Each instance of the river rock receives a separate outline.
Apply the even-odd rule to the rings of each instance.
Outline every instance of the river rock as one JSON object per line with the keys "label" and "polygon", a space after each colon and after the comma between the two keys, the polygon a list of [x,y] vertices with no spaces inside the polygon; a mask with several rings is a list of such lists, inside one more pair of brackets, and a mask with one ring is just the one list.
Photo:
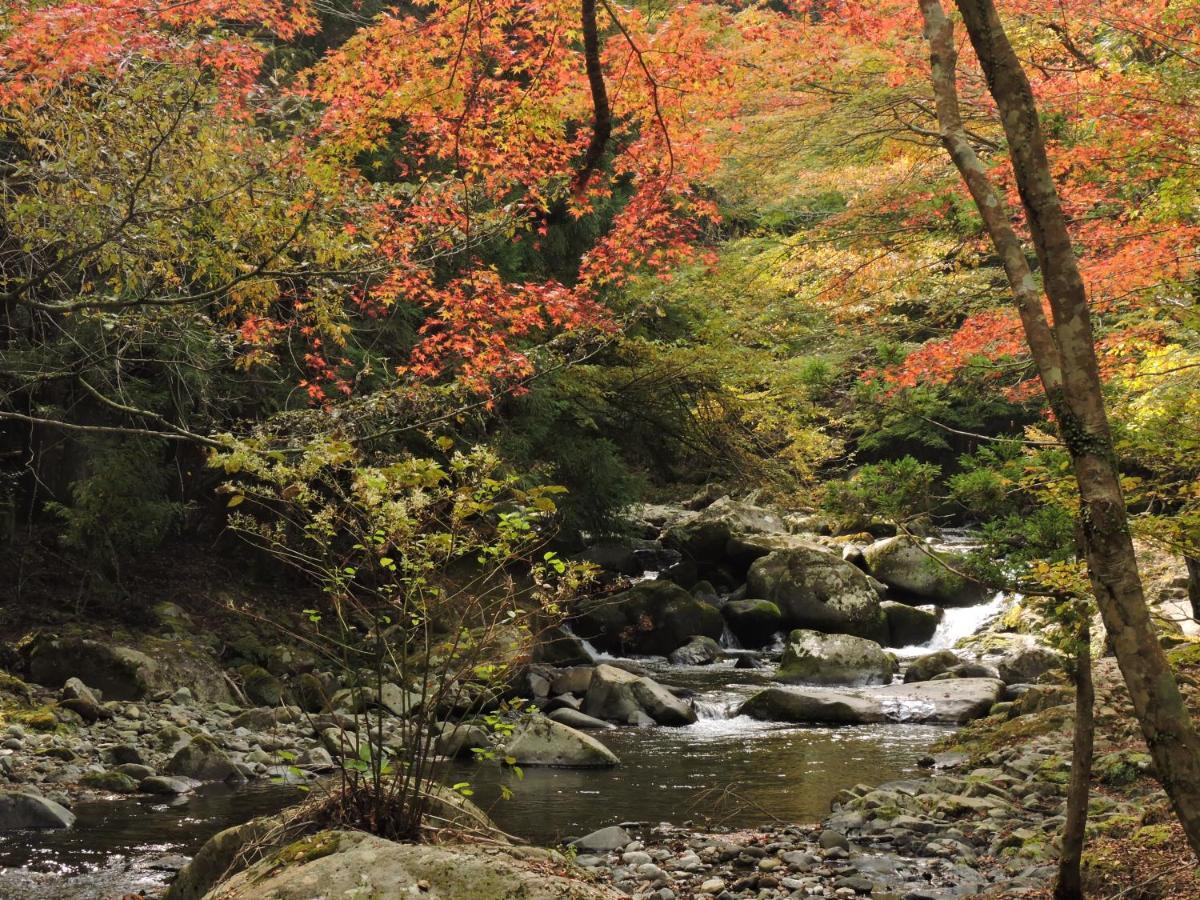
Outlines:
{"label": "river rock", "polygon": [[932,605],[915,606],[894,601],[882,601],[881,606],[887,620],[889,636],[888,646],[903,647],[924,644],[931,640],[943,616],[943,612],[939,607]]}
{"label": "river rock", "polygon": [[76,713],[88,723],[94,723],[103,718],[112,718],[113,713],[104,707],[91,689],[86,686],[78,677],[71,677],[65,682],[61,692],[61,699],[59,705]]}
{"label": "river rock", "polygon": [[771,533],[750,533],[734,531],[726,543],[724,556],[737,571],[744,572],[756,560],[773,552],[783,550],[800,549],[812,544],[811,538],[795,534]]}
{"label": "river rock", "polygon": [[260,707],[244,711],[233,718],[231,722],[233,727],[244,727],[254,731],[269,731],[280,725],[291,724],[301,721],[303,714],[299,706],[283,706],[279,707]]}
{"label": "river rock", "polygon": [[1008,645],[982,654],[981,662],[993,664],[1000,676],[1007,684],[1030,683],[1046,673],[1061,668],[1062,662],[1058,655],[1029,635],[1012,634],[992,636],[994,640],[1001,640]]}
{"label": "river rock", "polygon": [[146,654],[134,649],[84,639],[69,638],[42,640],[35,642],[29,657],[30,676],[33,681],[54,688],[62,687],[72,676],[100,691],[111,700],[129,700],[140,699],[154,692],[163,684],[161,675],[155,662]]}
{"label": "river rock", "polygon": [[895,659],[876,642],[844,634],[825,634],[810,630],[798,629],[789,633],[776,679],[786,683],[798,683],[857,686],[888,684],[898,668]]}
{"label": "river rock", "polygon": [[424,702],[424,699],[419,692],[407,690],[393,683],[383,683],[378,692],[378,705],[393,715],[403,718],[411,717],[420,709]]}
{"label": "river rock", "polygon": [[659,724],[675,726],[687,725],[696,721],[696,714],[692,708],[648,677],[638,675],[613,666],[601,665],[596,667],[585,700],[585,711],[589,716],[625,724],[638,724],[641,713]]}
{"label": "river rock", "polygon": [[727,545],[733,535],[770,534],[786,534],[788,529],[782,517],[773,510],[734,500],[727,496],[714,501],[695,517],[670,527],[667,531],[664,542],[668,548],[678,550],[686,558],[704,565],[712,565],[720,562],[725,557]]}
{"label": "river rock", "polygon": [[578,666],[562,669],[554,673],[551,680],[551,692],[556,695],[567,694],[585,694],[590,686],[594,667],[589,665],[587,666]]}
{"label": "river rock", "polygon": [[688,591],[670,581],[656,580],[643,582],[624,592],[607,597],[590,598],[580,605],[573,623],[576,633],[597,646],[615,653],[626,652],[665,655],[682,646],[697,635],[718,639],[725,626],[720,612],[713,606],[692,596]]}
{"label": "river rock", "polygon": [[605,730],[612,729],[616,726],[572,708],[560,708],[547,713],[547,718],[575,729],[588,730]]}
{"label": "river rock", "polygon": [[570,846],[582,850],[594,852],[610,852],[622,849],[631,843],[633,839],[629,832],[619,826],[610,826],[590,833],[571,842]]}
{"label": "river rock", "polygon": [[695,666],[709,665],[721,659],[723,655],[720,645],[710,637],[702,636],[692,637],[688,643],[671,652],[668,656],[668,660],[671,664],[684,666],[688,665]]}
{"label": "river rock", "polygon": [[865,724],[886,722],[937,723],[960,724],[985,715],[1003,693],[1004,684],[997,679],[959,679],[946,681],[897,684],[875,688],[771,687],[753,696],[739,708],[738,714],[769,721],[814,722],[833,724]]}
{"label": "river rock", "polygon": [[889,587],[906,594],[928,599],[942,605],[957,606],[975,605],[986,600],[989,595],[988,588],[951,570],[962,570],[965,560],[963,555],[941,549],[936,550],[905,534],[873,543],[864,549],[863,557],[869,573]]}
{"label": "river rock", "polygon": [[595,653],[587,646],[583,640],[564,627],[556,626],[545,631],[539,635],[532,653],[532,661],[548,665],[564,667],[589,665],[594,662]]}
{"label": "river rock", "polygon": [[71,827],[75,821],[75,815],[65,808],[52,800],[31,793],[0,791],[0,832],[22,829],[54,829]]}
{"label": "river rock", "polygon": [[255,665],[245,665],[239,669],[243,682],[243,689],[247,698],[257,706],[262,707],[279,706],[283,700],[283,688],[281,682],[273,675],[263,667]]}
{"label": "river rock", "polygon": [[765,646],[771,642],[775,634],[783,629],[782,617],[779,607],[769,600],[745,599],[729,601],[720,609],[730,630],[744,646],[755,648]]}
{"label": "river rock", "polygon": [[920,656],[910,662],[904,676],[904,683],[914,683],[928,681],[960,664],[962,660],[952,651],[944,649]]}
{"label": "river rock", "polygon": [[565,860],[551,851],[497,846],[401,844],[360,832],[329,831],[306,837],[274,853],[214,888],[208,896],[209,900],[258,900],[262,898],[371,896],[378,897],[425,896],[442,900],[478,900],[482,898],[522,898],[526,900],[613,900],[620,894],[552,873],[551,866],[561,867]]}
{"label": "river rock", "polygon": [[514,758],[518,765],[539,765],[575,768],[604,768],[619,765],[619,759],[606,747],[594,738],[557,721],[541,717],[536,717],[520,725],[505,746],[505,755]]}
{"label": "river rock", "polygon": [[779,609],[784,626],[853,635],[879,641],[888,640],[887,622],[880,604],[879,594],[862,571],[833,554],[820,548],[808,547],[774,552],[754,562],[748,573],[747,587],[750,595],[774,602]]}
{"label": "river rock", "polygon": [[178,750],[165,767],[165,773],[206,781],[244,781],[245,777],[225,753],[210,738],[200,735]]}
{"label": "river rock", "polygon": [[480,726],[469,723],[448,723],[442,723],[434,745],[438,754],[449,757],[471,756],[474,748],[488,748],[490,744],[488,732]]}
{"label": "river rock", "polygon": [[193,858],[178,874],[167,889],[163,900],[200,900],[240,862],[243,866],[258,860],[271,849],[271,845],[263,840],[278,829],[278,820],[267,817],[261,817],[220,831],[207,840]]}

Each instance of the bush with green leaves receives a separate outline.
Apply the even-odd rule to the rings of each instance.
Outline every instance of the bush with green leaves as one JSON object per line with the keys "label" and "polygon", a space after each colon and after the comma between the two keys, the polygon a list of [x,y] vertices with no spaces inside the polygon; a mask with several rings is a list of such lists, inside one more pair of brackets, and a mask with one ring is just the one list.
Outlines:
{"label": "bush with green leaves", "polygon": [[528,660],[532,639],[559,620],[562,600],[580,588],[590,573],[586,567],[566,563],[545,548],[547,537],[539,525],[552,519],[560,487],[524,487],[487,448],[453,453],[446,439],[441,458],[409,456],[371,462],[347,441],[325,437],[298,451],[269,450],[247,443],[233,443],[214,460],[229,476],[230,525],[248,541],[304,573],[324,590],[324,607],[306,611],[311,627],[303,638],[341,676],[341,705],[354,712],[356,727],[341,730],[341,781],[314,813],[325,823],[348,825],[391,837],[418,838],[440,768],[435,723],[483,713],[499,705],[516,668]]}

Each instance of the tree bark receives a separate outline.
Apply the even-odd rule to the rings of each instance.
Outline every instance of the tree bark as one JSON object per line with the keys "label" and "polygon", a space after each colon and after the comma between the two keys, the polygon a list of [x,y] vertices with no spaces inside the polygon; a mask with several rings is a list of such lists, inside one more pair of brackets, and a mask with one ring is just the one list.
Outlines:
{"label": "tree bark", "polygon": [[1188,593],[1193,619],[1200,621],[1200,559],[1189,556],[1185,556],[1188,578]]}
{"label": "tree bark", "polygon": [[919,0],[930,45],[941,137],[968,186],[1004,264],[1038,370],[1061,435],[1070,454],[1081,501],[1082,550],[1095,596],[1159,777],[1184,828],[1194,852],[1200,857],[1200,739],[1154,630],[1143,594],[1106,414],[1086,293],[1049,165],[1031,87],[1002,26],[992,0],[956,0],[1001,117],[1020,194],[1039,260],[1052,316],[1046,319],[1037,288],[1014,236],[1002,200],[968,142],[958,112],[952,28],[938,0]]}
{"label": "tree bark", "polygon": [[1081,631],[1078,637],[1080,642],[1074,661],[1073,678],[1076,690],[1071,776],[1066,803],[1066,820],[1064,824],[1057,880],[1054,891],[1054,900],[1083,900],[1081,869],[1082,854],[1086,831],[1094,740],[1094,691],[1090,645],[1090,627],[1085,614]]}
{"label": "tree bark", "polygon": [[593,107],[593,118],[592,133],[582,164],[573,181],[572,192],[577,197],[582,195],[603,159],[612,131],[612,117],[600,55],[600,43],[596,13],[596,0],[581,0],[581,28],[583,33],[585,65]]}

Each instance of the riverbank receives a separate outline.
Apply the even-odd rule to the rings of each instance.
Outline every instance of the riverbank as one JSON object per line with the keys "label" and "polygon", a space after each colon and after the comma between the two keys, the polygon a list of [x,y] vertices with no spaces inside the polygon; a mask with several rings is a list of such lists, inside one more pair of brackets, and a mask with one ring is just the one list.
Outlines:
{"label": "riverbank", "polygon": [[[1049,685],[1027,694],[1016,707],[976,721],[944,739],[922,762],[928,774],[887,782],[854,786],[838,794],[830,815],[814,827],[780,824],[763,828],[707,832],[671,826],[630,827],[628,843],[607,852],[590,851],[587,838],[575,862],[636,900],[700,898],[870,897],[933,900],[962,896],[1049,897],[1053,885],[1070,768],[1073,702],[1069,689]],[[1191,900],[1200,895],[1200,871],[1156,779],[1115,661],[1107,657],[1096,664],[1097,734],[1083,879],[1089,896]],[[1200,714],[1200,644],[1179,640],[1168,653],[1184,684],[1192,714]]]}

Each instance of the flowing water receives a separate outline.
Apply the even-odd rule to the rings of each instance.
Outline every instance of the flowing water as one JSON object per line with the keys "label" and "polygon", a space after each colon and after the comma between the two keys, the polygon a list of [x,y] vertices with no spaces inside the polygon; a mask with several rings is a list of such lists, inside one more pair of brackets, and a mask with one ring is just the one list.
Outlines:
{"label": "flowing water", "polygon": [[[472,763],[454,763],[445,774],[450,781],[470,781],[477,801],[510,833],[533,842],[550,843],[625,821],[695,823],[699,827],[749,827],[773,821],[816,822],[828,812],[831,798],[841,789],[861,782],[878,783],[912,773],[920,756],[947,728],[901,724],[830,728],[769,723],[734,715],[741,702],[770,681],[772,669],[735,669],[734,658],[745,653],[728,634],[721,640],[732,658],[709,667],[671,667],[663,660],[639,660],[663,683],[690,691],[700,720],[685,728],[621,728],[595,733],[621,760],[621,767],[609,770],[526,769],[523,781]],[[300,794],[293,788],[260,782],[238,789],[215,785],[169,803],[150,797],[76,804],[77,826],[65,831],[0,833],[0,900],[120,898],[127,891],[159,892],[183,860],[216,831],[293,803]],[[896,650],[901,659],[953,645],[958,639],[976,632],[1003,611],[1007,599],[1000,594],[985,604],[949,609],[930,643]],[[954,534],[948,542],[961,548],[968,538]],[[501,800],[502,784],[512,789],[512,799]]]}
{"label": "flowing water", "polygon": [[[479,801],[503,828],[528,840],[547,843],[625,821],[695,823],[699,826],[749,827],[773,821],[815,822],[828,813],[830,801],[837,791],[860,782],[877,783],[915,772],[917,759],[948,729],[933,726],[883,725],[838,728],[786,725],[730,716],[739,704],[769,681],[769,671],[734,670],[730,662],[703,668],[661,668],[652,674],[663,683],[696,690],[697,723],[683,728],[623,728],[593,733],[620,757],[621,767],[610,770],[525,769],[522,781],[492,769],[466,765],[455,766],[452,778],[470,781]],[[513,799],[499,800],[501,781],[513,790]]]}

